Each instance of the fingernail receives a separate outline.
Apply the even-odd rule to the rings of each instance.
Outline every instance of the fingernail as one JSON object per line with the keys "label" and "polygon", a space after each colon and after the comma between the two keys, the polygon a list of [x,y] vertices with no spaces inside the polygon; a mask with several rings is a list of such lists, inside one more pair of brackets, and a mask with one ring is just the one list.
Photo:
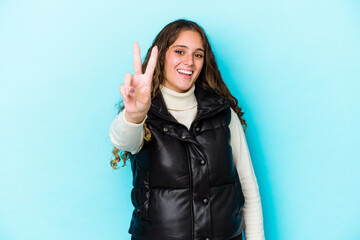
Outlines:
{"label": "fingernail", "polygon": [[130,88],[130,92],[132,95],[135,91],[133,87]]}

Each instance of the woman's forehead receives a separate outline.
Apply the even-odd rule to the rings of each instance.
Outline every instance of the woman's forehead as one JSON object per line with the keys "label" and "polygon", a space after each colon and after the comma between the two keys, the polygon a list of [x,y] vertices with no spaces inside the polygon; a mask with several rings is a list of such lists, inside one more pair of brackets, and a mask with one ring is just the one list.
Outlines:
{"label": "woman's forehead", "polygon": [[177,38],[171,46],[172,47],[176,46],[183,47],[198,49],[204,49],[203,42],[203,40],[201,36],[197,31],[191,30],[185,30],[180,32]]}

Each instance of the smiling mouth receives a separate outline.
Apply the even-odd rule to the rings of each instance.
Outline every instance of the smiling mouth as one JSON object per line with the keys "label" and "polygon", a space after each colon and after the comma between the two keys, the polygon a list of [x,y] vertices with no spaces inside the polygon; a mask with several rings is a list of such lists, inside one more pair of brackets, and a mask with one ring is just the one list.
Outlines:
{"label": "smiling mouth", "polygon": [[179,69],[176,71],[180,73],[180,74],[184,74],[190,76],[192,75],[193,71],[189,70],[191,71]]}

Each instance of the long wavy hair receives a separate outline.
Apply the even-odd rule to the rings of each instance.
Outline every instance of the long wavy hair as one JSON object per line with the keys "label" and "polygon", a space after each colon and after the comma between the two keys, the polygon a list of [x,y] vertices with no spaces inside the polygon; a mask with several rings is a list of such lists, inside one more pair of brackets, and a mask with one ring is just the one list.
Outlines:
{"label": "long wavy hair", "polygon": [[[154,46],[158,46],[158,58],[153,77],[152,85],[151,98],[160,93],[160,85],[162,85],[164,81],[164,68],[166,51],[176,40],[181,32],[188,30],[195,31],[199,33],[202,39],[202,43],[205,51],[203,67],[196,81],[196,83],[206,89],[213,91],[230,102],[231,107],[236,113],[245,130],[247,125],[245,121],[242,117],[244,113],[243,113],[238,105],[238,101],[230,92],[223,80],[217,65],[214,54],[211,48],[209,41],[203,28],[196,23],[195,22],[183,19],[179,19],[170,23],[163,28],[155,38],[145,57],[142,67],[144,73],[150,57],[151,50]],[[118,149],[114,148],[112,152],[115,158],[110,163],[113,168],[118,169],[117,164],[122,159],[124,163],[123,166],[125,166],[127,160],[129,159],[130,153],[125,151],[120,154]],[[144,123],[145,136],[145,140],[149,141],[151,137],[151,133]],[[119,108],[119,112],[125,108],[120,101]]]}

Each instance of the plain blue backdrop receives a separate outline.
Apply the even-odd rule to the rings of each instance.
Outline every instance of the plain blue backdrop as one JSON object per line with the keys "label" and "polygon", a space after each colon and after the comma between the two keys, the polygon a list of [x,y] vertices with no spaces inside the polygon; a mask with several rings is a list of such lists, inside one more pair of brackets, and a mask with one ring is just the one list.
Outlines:
{"label": "plain blue backdrop", "polygon": [[132,72],[132,42],[139,41],[143,56],[157,33],[169,22],[179,18],[185,18],[196,21],[206,29],[224,79],[243,107],[248,125],[247,138],[262,200],[266,240],[360,240],[360,174],[359,151],[360,29],[360,2],[355,0],[313,1],[306,0],[242,1],[126,1],[106,0],[102,1],[68,0],[48,1],[0,0],[0,160],[0,240],[7,240],[116,240],[129,239],[128,229],[132,210],[130,195],[132,177],[129,166],[113,171],[109,164],[112,147],[108,135],[110,123],[117,114],[115,106],[120,97],[118,89],[126,72]]}

